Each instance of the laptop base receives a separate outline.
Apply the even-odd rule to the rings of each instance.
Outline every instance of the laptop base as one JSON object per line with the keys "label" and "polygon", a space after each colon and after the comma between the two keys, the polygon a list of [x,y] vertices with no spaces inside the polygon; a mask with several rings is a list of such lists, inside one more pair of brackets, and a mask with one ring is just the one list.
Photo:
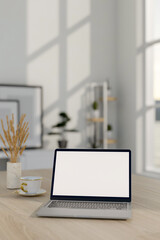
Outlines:
{"label": "laptop base", "polygon": [[127,219],[131,218],[131,203],[127,203],[127,208],[125,209],[95,209],[69,208],[55,208],[57,207],[50,208],[48,207],[52,201],[49,201],[48,203],[41,207],[39,209],[36,214],[40,217],[53,217],[72,218],[86,218],[105,219]]}

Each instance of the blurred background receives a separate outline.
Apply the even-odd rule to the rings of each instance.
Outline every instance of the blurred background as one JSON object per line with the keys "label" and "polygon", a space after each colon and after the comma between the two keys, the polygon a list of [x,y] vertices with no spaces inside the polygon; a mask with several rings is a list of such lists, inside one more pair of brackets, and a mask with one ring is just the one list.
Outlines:
{"label": "blurred background", "polygon": [[[19,114],[27,113],[31,134],[28,144],[31,148],[26,150],[21,160],[23,164],[23,169],[48,168],[52,167],[53,157],[53,150],[58,147],[58,140],[67,140],[67,147],[74,148],[123,148],[132,150],[132,169],[134,173],[160,177],[160,17],[159,13],[160,5],[160,0],[44,0],[5,0],[1,0],[0,9],[0,109],[2,119],[14,106],[4,107],[4,100],[17,100],[20,107],[13,110]],[[58,115],[64,112],[70,120],[66,122],[64,126],[56,127],[57,124],[64,122],[64,118]],[[5,157],[1,151],[1,158]]]}

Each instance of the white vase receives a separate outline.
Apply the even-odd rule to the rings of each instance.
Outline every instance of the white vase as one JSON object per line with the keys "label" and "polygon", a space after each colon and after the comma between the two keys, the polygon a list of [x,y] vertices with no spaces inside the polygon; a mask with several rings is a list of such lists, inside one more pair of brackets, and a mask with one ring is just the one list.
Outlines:
{"label": "white vase", "polygon": [[113,131],[112,130],[108,130],[107,133],[107,137],[110,138],[112,137],[113,133]]}
{"label": "white vase", "polygon": [[19,162],[15,163],[7,162],[7,188],[12,189],[20,188],[20,184],[21,170],[21,163]]}
{"label": "white vase", "polygon": [[98,110],[93,110],[93,118],[99,118],[99,110],[97,109]]}

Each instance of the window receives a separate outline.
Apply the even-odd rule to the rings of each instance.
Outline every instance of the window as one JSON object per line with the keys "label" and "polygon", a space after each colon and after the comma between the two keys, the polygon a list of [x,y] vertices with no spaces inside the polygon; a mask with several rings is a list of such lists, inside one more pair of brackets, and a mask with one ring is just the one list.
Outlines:
{"label": "window", "polygon": [[159,12],[160,6],[160,0],[145,0],[144,3],[145,14],[144,21],[145,22],[144,27],[145,27],[144,32],[144,46],[143,50],[144,58],[144,68],[145,90],[145,116],[144,122],[145,120],[145,170],[147,171],[160,172],[160,16]]}
{"label": "window", "polygon": [[136,74],[136,143],[136,168],[137,172],[141,172],[150,173],[155,175],[160,176],[160,12],[159,14],[160,6],[160,0],[137,0],[136,17],[137,41]]}

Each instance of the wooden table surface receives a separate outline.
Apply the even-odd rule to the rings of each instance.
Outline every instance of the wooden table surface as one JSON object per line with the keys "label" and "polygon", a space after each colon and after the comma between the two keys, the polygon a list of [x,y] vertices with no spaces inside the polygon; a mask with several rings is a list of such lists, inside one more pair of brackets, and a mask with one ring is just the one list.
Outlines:
{"label": "wooden table surface", "polygon": [[0,240],[21,240],[26,239],[31,240],[33,239],[38,240],[42,239],[53,240],[78,240],[133,240],[160,240],[160,181],[155,179],[148,178],[140,176],[132,176],[132,219],[128,220],[106,220],[84,219],[72,219],[50,218],[37,218],[34,211],[44,202],[49,200],[52,170],[33,170],[31,171],[24,171],[22,176],[31,175],[44,176],[42,187],[48,191],[44,196],[34,197],[23,197],[15,194],[15,190],[10,190],[6,189],[6,172],[0,172]]}

